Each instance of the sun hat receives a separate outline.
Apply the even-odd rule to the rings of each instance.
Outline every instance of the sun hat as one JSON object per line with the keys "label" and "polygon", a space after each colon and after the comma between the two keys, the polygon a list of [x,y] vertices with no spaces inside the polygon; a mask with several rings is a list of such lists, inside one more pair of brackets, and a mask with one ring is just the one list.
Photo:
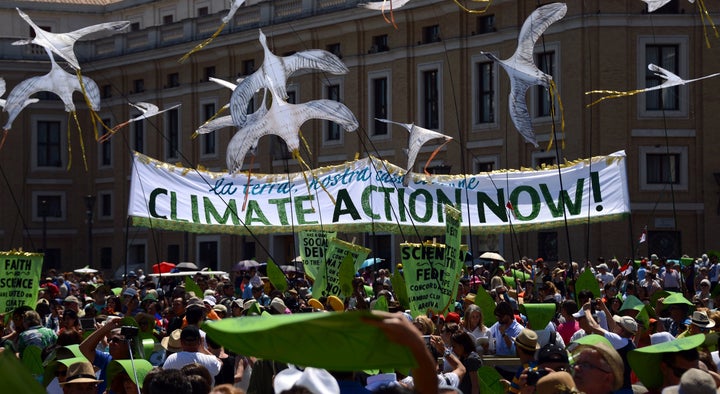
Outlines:
{"label": "sun hat", "polygon": [[225,305],[221,304],[216,304],[213,308],[214,311],[223,313],[227,313],[227,308]]}
{"label": "sun hat", "polygon": [[397,377],[396,373],[381,373],[369,376],[367,379],[367,383],[365,387],[367,390],[374,391],[381,388],[389,386],[397,382]]}
{"label": "sun hat", "polygon": [[241,309],[242,310],[244,306],[243,304],[243,300],[239,298],[232,301],[232,307],[237,307]]}
{"label": "sun hat", "polygon": [[197,297],[191,297],[187,300],[187,304],[186,309],[190,309],[196,307],[200,308],[205,309],[205,307],[204,302]]}
{"label": "sun hat", "polygon": [[128,287],[122,292],[122,296],[126,296],[135,297],[137,294],[137,290],[131,287]]}
{"label": "sun hat", "polygon": [[328,304],[334,311],[341,312],[345,310],[345,307],[343,302],[339,297],[332,295],[327,298],[327,302]]}
{"label": "sun hat", "polygon": [[708,372],[695,368],[691,368],[682,374],[679,385],[668,386],[662,390],[662,394],[714,394],[718,392],[713,377]]}
{"label": "sun hat", "polygon": [[215,291],[211,289],[208,289],[204,291],[203,294],[204,297],[209,296],[213,296],[215,295]]}
{"label": "sun hat", "polygon": [[284,302],[281,298],[277,297],[273,298],[270,304],[270,308],[275,312],[278,314],[284,314],[289,313],[289,311]]}
{"label": "sun hat", "polygon": [[638,325],[634,318],[629,316],[625,316],[613,315],[613,320],[625,330],[634,335],[638,332]]}
{"label": "sun hat", "polygon": [[562,371],[557,372],[552,372],[545,376],[539,379],[535,387],[536,391],[535,392],[539,394],[554,394],[560,392],[568,392],[568,389],[575,389],[575,384],[572,376],[568,372]]}
{"label": "sun hat", "polygon": [[617,390],[622,386],[624,379],[624,363],[619,353],[610,345],[608,340],[596,334],[591,334],[603,338],[607,342],[596,340],[595,344],[582,344],[576,347],[573,351],[573,358],[576,359],[578,354],[589,349],[597,351],[610,367],[614,378],[612,389]]}
{"label": "sun hat", "polygon": [[706,312],[702,311],[694,311],[691,318],[691,323],[696,326],[702,328],[710,328],[715,327],[715,321],[709,318]]}
{"label": "sun hat", "polygon": [[538,353],[537,360],[537,364],[551,363],[555,363],[559,362],[564,363],[568,363],[569,361],[568,353],[564,347],[557,343],[549,343],[541,347]]}
{"label": "sun hat", "polygon": [[280,393],[290,389],[294,386],[304,387],[314,394],[340,394],[340,389],[336,380],[327,370],[310,367],[305,368],[305,370],[301,371],[291,364],[288,368],[277,373],[274,378],[273,383],[274,393]]}
{"label": "sun hat", "polygon": [[213,307],[215,306],[217,301],[216,301],[215,297],[211,295],[208,295],[203,298],[203,303],[205,303]]}
{"label": "sun hat", "polygon": [[166,336],[162,338],[161,343],[162,348],[170,352],[178,352],[182,351],[180,340],[180,336],[183,329],[176,329]]}
{"label": "sun hat", "polygon": [[76,296],[72,295],[68,295],[63,301],[65,303],[74,303],[78,305],[80,305],[81,304],[79,300]]}
{"label": "sun hat", "polygon": [[[140,388],[142,388],[144,379],[150,370],[152,370],[153,366],[148,360],[137,358],[133,360],[128,359],[118,360],[112,360],[107,369],[107,382],[109,387],[112,383],[114,378],[120,373],[125,372],[136,385]],[[137,375],[137,381],[136,378],[136,373]]]}
{"label": "sun hat", "polygon": [[315,309],[323,310],[324,308],[323,304],[318,300],[314,298],[312,298],[307,302],[308,306],[309,306]]}
{"label": "sun hat", "polygon": [[524,328],[518,336],[513,339],[516,345],[516,346],[528,351],[534,351],[539,349],[538,336],[536,332],[530,329]]}
{"label": "sun hat", "polygon": [[596,268],[599,270],[604,269],[604,270],[608,270],[608,268],[607,264],[603,263],[599,264]]}
{"label": "sun hat", "polygon": [[690,336],[676,339],[636,349],[629,352],[627,358],[630,366],[642,383],[649,389],[654,389],[662,386],[663,379],[663,375],[658,373],[663,353],[673,353],[693,349],[697,347],[704,342],[705,337],[702,333]]}
{"label": "sun hat", "polygon": [[82,383],[101,383],[104,381],[96,379],[95,372],[93,366],[89,361],[85,360],[86,361],[78,361],[68,366],[67,376],[66,381],[59,384],[62,386],[69,384]]}
{"label": "sun hat", "polygon": [[658,343],[668,342],[676,339],[671,333],[664,331],[662,332],[655,333],[650,335],[651,345],[660,344]]}

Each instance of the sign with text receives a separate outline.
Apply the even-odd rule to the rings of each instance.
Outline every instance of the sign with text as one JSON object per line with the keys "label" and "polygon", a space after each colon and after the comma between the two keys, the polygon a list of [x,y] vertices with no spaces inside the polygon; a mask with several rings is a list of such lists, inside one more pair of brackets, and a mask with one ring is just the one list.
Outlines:
{"label": "sign with text", "polygon": [[300,254],[305,272],[310,278],[315,279],[318,272],[324,263],[325,259],[325,255],[328,247],[328,240],[335,238],[336,232],[329,232],[318,230],[299,231],[298,236],[300,247]]}
{"label": "sign with text", "polygon": [[446,245],[434,243],[417,244],[413,243],[402,243],[401,248],[401,254],[410,310],[413,317],[430,312],[436,313],[445,312],[457,288],[459,280],[457,273],[458,259],[448,259]]}
{"label": "sign with text", "polygon": [[319,271],[316,279],[312,287],[312,296],[315,298],[326,297],[331,295],[335,295],[341,298],[349,295],[343,295],[340,276],[342,263],[347,256],[351,256],[354,265],[358,261],[364,261],[370,252],[368,248],[334,238],[329,240],[329,244],[324,265]]}
{"label": "sign with text", "polygon": [[[608,156],[601,156],[564,164],[554,169],[519,171],[500,171],[470,175],[440,175],[408,174],[401,168],[372,157],[304,172],[288,174],[252,174],[248,180],[248,173],[232,174],[189,169],[161,162],[138,153],[134,157],[128,213],[133,219],[133,225],[203,233],[263,234],[314,230],[351,232],[376,231],[396,233],[408,231],[422,235],[435,235],[444,233],[446,218],[443,206],[450,205],[462,212],[462,231],[508,232],[510,220],[514,231],[561,227],[570,224],[617,220],[630,212],[625,153],[621,151]],[[403,186],[405,176],[411,177],[407,187]]]}
{"label": "sign with text", "polygon": [[11,251],[0,252],[0,258],[2,262],[0,265],[0,310],[3,314],[9,312],[20,306],[27,305],[34,309],[40,286],[40,279],[44,254]]}

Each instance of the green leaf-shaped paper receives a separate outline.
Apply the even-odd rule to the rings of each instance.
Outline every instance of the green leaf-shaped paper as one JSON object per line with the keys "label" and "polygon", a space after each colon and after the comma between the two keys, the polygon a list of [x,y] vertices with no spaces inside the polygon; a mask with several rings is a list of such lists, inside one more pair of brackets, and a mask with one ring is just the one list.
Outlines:
{"label": "green leaf-shaped paper", "polygon": [[598,298],[602,296],[599,284],[597,280],[590,269],[588,268],[581,273],[576,282],[575,288],[576,292],[576,298],[578,293],[583,290],[587,290],[591,291],[594,297],[592,298]]}
{"label": "green leaf-shaped paper", "polygon": [[494,314],[494,311],[496,306],[495,302],[488,292],[483,288],[479,286],[475,299],[475,304],[480,307],[483,313],[483,322],[486,327],[491,327],[497,320]]}
{"label": "green leaf-shaped paper", "polygon": [[352,283],[355,273],[355,267],[353,255],[347,254],[343,259],[340,265],[339,272],[339,285],[344,297],[348,297],[352,296],[353,292],[353,288]]}
{"label": "green leaf-shaped paper", "polygon": [[348,311],[342,312],[308,313],[254,317],[228,318],[205,323],[202,327],[210,338],[234,352],[248,356],[294,364],[300,366],[310,366],[337,371],[354,371],[391,368],[403,369],[414,368],[417,364],[409,348],[388,340],[386,335],[378,328],[363,322],[363,318],[380,319],[368,311]]}
{"label": "green leaf-shaped paper", "polygon": [[267,263],[267,270],[268,278],[274,287],[280,291],[284,293],[287,289],[288,286],[286,276],[277,264],[270,258]]}
{"label": "green leaf-shaped paper", "polygon": [[33,377],[29,371],[15,355],[10,351],[5,351],[0,354],[0,379],[2,382],[3,392],[16,393],[42,394],[46,392],[44,388]]}
{"label": "green leaf-shaped paper", "polygon": [[372,308],[372,310],[383,311],[389,311],[389,308],[387,298],[384,296],[379,296],[374,304]]}
{"label": "green leaf-shaped paper", "polygon": [[185,281],[184,279],[186,293],[190,293],[191,292],[197,297],[201,299],[204,297],[203,292],[201,289],[194,280],[189,276],[185,276]]}
{"label": "green leaf-shaped paper", "polygon": [[399,270],[395,270],[395,271],[391,277],[391,283],[397,300],[404,309],[409,309],[409,301],[407,293],[406,285],[405,280],[403,276]]}
{"label": "green leaf-shaped paper", "polygon": [[488,366],[484,366],[479,368],[477,372],[478,376],[478,383],[480,388],[480,392],[484,394],[505,394],[504,385],[500,382],[503,378],[495,368]]}
{"label": "green leaf-shaped paper", "polygon": [[521,305],[521,308],[525,308],[525,313],[528,319],[528,328],[535,330],[543,330],[554,316],[556,311],[556,305],[553,303],[530,303]]}

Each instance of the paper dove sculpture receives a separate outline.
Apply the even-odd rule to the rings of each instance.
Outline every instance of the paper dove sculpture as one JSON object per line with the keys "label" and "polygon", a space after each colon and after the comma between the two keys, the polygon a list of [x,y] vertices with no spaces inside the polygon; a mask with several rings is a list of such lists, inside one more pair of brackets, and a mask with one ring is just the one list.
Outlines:
{"label": "paper dove sculpture", "polygon": [[122,123],[121,123],[114,127],[108,132],[102,135],[98,140],[98,142],[102,143],[108,140],[118,131],[131,123],[149,118],[170,110],[180,107],[181,103],[165,109],[161,110],[155,105],[145,102],[138,102],[136,103],[127,103],[141,112],[141,114]]}
{"label": "paper dove sculpture", "polygon": [[507,73],[510,79],[511,90],[508,103],[511,119],[516,128],[526,141],[538,147],[526,101],[526,93],[529,87],[536,85],[540,85],[546,88],[550,88],[552,81],[552,77],[539,70],[534,62],[533,55],[534,46],[537,40],[551,24],[563,18],[567,10],[567,6],[562,3],[551,3],[538,8],[525,20],[521,29],[516,50],[512,57],[502,61],[492,54],[485,52],[480,52],[500,64]]}
{"label": "paper dove sculpture", "polygon": [[[648,12],[650,13],[655,11],[670,2],[672,0],[641,0],[644,2],[648,5]],[[687,0],[691,3],[693,3],[696,1],[692,0]]]}
{"label": "paper dove sculpture", "polygon": [[[4,94],[6,90],[6,83],[4,79],[0,77],[0,96],[1,98]],[[39,101],[39,99],[35,98],[30,98],[32,99],[27,99],[22,107],[23,108],[28,105]],[[4,99],[0,99],[0,108],[5,108],[6,104],[6,100]]]}
{"label": "paper dove sculpture", "polygon": [[424,172],[429,175],[426,169],[428,165],[437,154],[442,147],[452,140],[453,138],[442,133],[417,126],[414,124],[409,124],[391,121],[386,119],[374,118],[381,122],[398,125],[403,127],[410,133],[407,152],[408,156],[407,173],[403,180],[403,185],[408,187],[409,181],[409,174],[413,167],[419,151],[424,144],[434,139],[445,139],[444,143],[434,150],[423,168]]}
{"label": "paper dove sculpture", "polygon": [[[66,112],[75,113],[75,107],[72,96],[74,92],[82,92],[78,77],[65,71],[56,63],[50,50],[46,49],[51,61],[51,71],[43,76],[33,77],[26,79],[13,88],[8,97],[4,109],[9,115],[7,122],[4,127],[6,133],[11,127],[12,123],[19,113],[25,107],[30,96],[38,92],[45,91],[54,93],[64,102]],[[86,77],[82,77],[82,81],[92,110],[97,112],[100,108],[100,93],[97,84],[91,79]]]}
{"label": "paper dove sculpture", "polygon": [[385,0],[383,1],[379,1],[364,3],[359,3],[358,7],[374,10],[379,10],[381,11],[398,9],[407,4],[410,0]]}
{"label": "paper dove sculpture", "polygon": [[641,93],[656,90],[663,89],[679,85],[683,85],[700,80],[718,76],[720,73],[715,73],[705,76],[688,80],[684,80],[675,74],[654,64],[648,64],[648,69],[665,81],[659,85],[658,85],[642,89],[627,91],[597,90],[587,92],[584,94],[606,94],[585,107],[592,106],[606,99],[631,96]]}
{"label": "paper dove sculpture", "polygon": [[292,155],[302,164],[305,164],[299,154],[300,139],[299,135],[302,124],[311,119],[320,119],[332,121],[339,124],[348,132],[356,130],[359,125],[357,120],[351,111],[342,103],[332,100],[322,99],[300,104],[291,104],[286,102],[278,96],[273,94],[271,106],[264,116],[254,117],[244,124],[232,138],[227,148],[227,166],[230,173],[240,172],[246,154],[257,145],[258,141],[262,136],[274,134],[283,139]]}
{"label": "paper dove sculpture", "polygon": [[31,39],[15,41],[11,45],[22,45],[35,44],[45,48],[68,62],[73,69],[79,70],[80,66],[76,57],[74,50],[75,41],[89,34],[104,31],[118,32],[123,30],[130,25],[129,21],[110,22],[94,25],[70,32],[66,33],[54,33],[44,30],[38,26],[22,11],[18,8],[15,8],[19,14],[32,28],[36,36]]}
{"label": "paper dove sculpture", "polygon": [[314,69],[337,75],[346,74],[349,70],[338,57],[327,51],[315,49],[302,51],[289,56],[282,57],[274,55],[268,48],[265,34],[260,29],[259,39],[264,51],[264,61],[260,68],[252,74],[241,81],[233,92],[230,102],[233,121],[237,127],[242,127],[246,120],[248,103],[256,92],[261,89],[268,89],[273,96],[277,96],[282,100],[287,100],[286,84],[289,77],[295,72],[301,69]]}

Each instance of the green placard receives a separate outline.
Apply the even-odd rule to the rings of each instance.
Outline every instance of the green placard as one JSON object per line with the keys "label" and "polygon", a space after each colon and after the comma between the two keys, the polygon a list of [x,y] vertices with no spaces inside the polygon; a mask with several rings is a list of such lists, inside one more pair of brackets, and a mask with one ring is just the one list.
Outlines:
{"label": "green placard", "polygon": [[8,252],[0,252],[0,257],[3,261],[0,265],[0,310],[4,313],[9,312],[21,306],[29,306],[34,309],[37,299],[44,254],[30,253],[19,251],[10,251]]}

